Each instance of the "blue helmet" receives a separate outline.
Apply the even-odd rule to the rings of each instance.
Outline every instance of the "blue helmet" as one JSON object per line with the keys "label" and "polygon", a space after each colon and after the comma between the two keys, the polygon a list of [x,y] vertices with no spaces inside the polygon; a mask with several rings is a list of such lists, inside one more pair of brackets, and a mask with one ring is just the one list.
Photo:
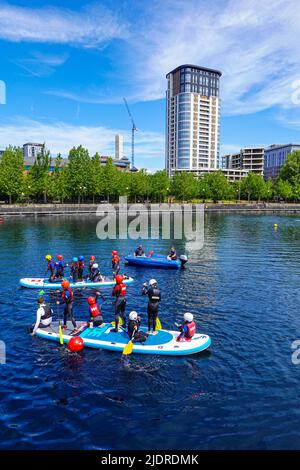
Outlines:
{"label": "blue helmet", "polygon": [[84,261],[84,256],[79,256],[78,260],[80,261]]}
{"label": "blue helmet", "polygon": [[72,261],[75,262],[79,261],[78,260],[77,256],[76,258],[75,256]]}

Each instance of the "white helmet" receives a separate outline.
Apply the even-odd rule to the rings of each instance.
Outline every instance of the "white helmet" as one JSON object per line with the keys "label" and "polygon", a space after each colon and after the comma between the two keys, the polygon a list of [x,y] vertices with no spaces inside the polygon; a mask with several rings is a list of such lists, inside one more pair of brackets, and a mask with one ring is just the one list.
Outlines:
{"label": "white helmet", "polygon": [[131,311],[129,315],[129,319],[132,320],[137,320],[138,314],[136,311]]}
{"label": "white helmet", "polygon": [[92,268],[97,269],[99,267],[98,264],[99,263],[94,263],[92,266]]}
{"label": "white helmet", "polygon": [[155,279],[151,279],[149,282],[149,285],[152,286],[158,283],[157,282]]}
{"label": "white helmet", "polygon": [[193,314],[189,312],[185,312],[183,318],[184,316],[184,321],[191,322],[193,321]]}

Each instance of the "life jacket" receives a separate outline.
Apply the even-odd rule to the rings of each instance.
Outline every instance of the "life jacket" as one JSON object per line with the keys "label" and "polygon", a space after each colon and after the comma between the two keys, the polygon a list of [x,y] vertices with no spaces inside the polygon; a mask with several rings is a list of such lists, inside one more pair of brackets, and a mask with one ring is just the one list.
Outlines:
{"label": "life jacket", "polygon": [[96,261],[90,261],[89,264],[89,270],[92,271],[92,267],[95,262]]}
{"label": "life jacket", "polygon": [[127,288],[126,285],[127,284],[121,283],[116,285],[113,290],[113,295],[115,295],[117,297],[125,297]]}
{"label": "life jacket", "polygon": [[[74,298],[73,290],[70,288],[67,289],[62,292],[62,297],[63,301],[66,301],[64,302],[69,303],[73,302]],[[70,294],[69,297],[66,297],[66,293],[68,292]]]}
{"label": "life jacket", "polygon": [[196,325],[194,321],[190,322],[185,324],[188,330],[189,331],[185,332],[185,337],[189,339],[191,339],[194,335],[196,331]]}
{"label": "life jacket", "polygon": [[55,264],[56,270],[59,271],[63,272],[65,266],[63,261],[57,261]]}
{"label": "life jacket", "polygon": [[84,269],[84,261],[82,260],[83,261],[79,261],[78,264],[78,268],[80,269]]}
{"label": "life jacket", "polygon": [[40,307],[43,308],[44,312],[44,313],[41,317],[42,322],[43,321],[48,319],[52,317],[53,312],[50,306],[48,305],[45,305]]}
{"label": "life jacket", "polygon": [[117,256],[114,256],[112,259],[112,265],[113,267],[118,265],[120,260],[121,259]]}
{"label": "life jacket", "polygon": [[72,272],[77,271],[78,271],[79,267],[79,262],[72,262],[71,269]]}
{"label": "life jacket", "polygon": [[144,254],[144,250],[142,249],[137,248],[135,252],[136,256],[142,256]]}
{"label": "life jacket", "polygon": [[47,267],[47,271],[48,269],[52,274],[53,272],[55,267],[55,263],[52,261],[48,261]]}
{"label": "life jacket", "polygon": [[150,302],[155,303],[159,302],[161,299],[161,293],[159,288],[151,288],[148,290],[148,294],[149,300]]}
{"label": "life jacket", "polygon": [[96,317],[100,315],[101,314],[100,309],[98,305],[99,304],[94,304],[89,307],[89,311],[92,317]]}

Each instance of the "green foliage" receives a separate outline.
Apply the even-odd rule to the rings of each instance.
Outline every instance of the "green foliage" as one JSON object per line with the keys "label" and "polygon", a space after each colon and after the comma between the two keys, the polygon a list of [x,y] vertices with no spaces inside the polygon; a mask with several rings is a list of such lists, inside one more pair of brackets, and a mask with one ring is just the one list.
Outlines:
{"label": "green foliage", "polygon": [[22,192],[23,179],[24,167],[24,163],[22,149],[17,147],[13,147],[9,146],[4,152],[1,159],[0,166],[0,190],[1,194],[9,198],[9,203],[11,203],[13,199],[16,199]]}
{"label": "green foliage", "polygon": [[198,191],[198,186],[197,179],[192,173],[188,172],[184,172],[175,174],[171,181],[171,191],[172,195],[176,197],[176,199],[184,201],[190,200],[197,197]]}
{"label": "green foliage", "polygon": [[169,178],[164,170],[149,175],[143,170],[136,172],[120,171],[109,157],[104,167],[97,152],[91,159],[87,149],[80,146],[71,149],[67,160],[62,159],[61,155],[57,156],[55,169],[50,173],[49,168],[52,164],[50,154],[44,151],[38,157],[28,173],[24,171],[23,151],[19,148],[8,147],[5,151],[0,162],[0,194],[9,198],[9,201],[16,200],[25,202],[36,201],[79,201],[77,202],[104,199],[115,202],[119,197],[124,195],[128,197],[129,202],[164,202],[171,194],[177,201],[208,200],[235,200],[239,199],[271,201],[276,196],[287,201],[300,201],[300,151],[295,152],[289,156],[283,167],[279,178],[274,187],[272,180],[265,182],[261,176],[251,173],[240,182],[229,183],[221,171],[207,173],[198,177],[189,172],[176,173],[173,178]]}
{"label": "green foliage", "polygon": [[254,173],[249,173],[246,178],[243,179],[241,185],[241,195],[246,199],[248,199],[248,201],[253,200],[259,200],[265,197],[265,183],[262,177],[261,176]]}
{"label": "green foliage", "polygon": [[280,173],[279,178],[284,181],[287,181],[293,185],[300,184],[300,152],[299,150],[291,153],[287,158],[281,169]]}
{"label": "green foliage", "polygon": [[279,197],[286,201],[288,201],[292,199],[293,197],[293,186],[289,181],[285,180],[279,178],[276,183],[276,192]]}

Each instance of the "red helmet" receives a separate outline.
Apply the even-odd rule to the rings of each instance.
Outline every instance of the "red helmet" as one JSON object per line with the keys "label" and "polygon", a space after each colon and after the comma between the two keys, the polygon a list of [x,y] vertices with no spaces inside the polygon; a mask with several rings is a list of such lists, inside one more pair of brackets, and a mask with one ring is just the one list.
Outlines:
{"label": "red helmet", "polygon": [[93,256],[90,256],[90,260],[93,261],[91,260],[95,260],[95,256],[91,255]]}
{"label": "red helmet", "polygon": [[95,297],[89,296],[91,297],[88,297],[87,301],[89,305],[92,305],[96,303],[96,301]]}
{"label": "red helmet", "polygon": [[63,256],[61,255],[57,255],[57,258],[60,262],[63,258]]}
{"label": "red helmet", "polygon": [[115,256],[119,253],[115,250],[113,250],[112,253],[113,256]]}
{"label": "red helmet", "polygon": [[68,280],[64,279],[63,281],[62,279],[61,286],[64,290],[65,289],[69,288],[70,284],[70,282]]}
{"label": "red helmet", "polygon": [[122,275],[117,275],[115,279],[116,279],[116,283],[119,284],[123,282],[124,278],[124,276]]}

